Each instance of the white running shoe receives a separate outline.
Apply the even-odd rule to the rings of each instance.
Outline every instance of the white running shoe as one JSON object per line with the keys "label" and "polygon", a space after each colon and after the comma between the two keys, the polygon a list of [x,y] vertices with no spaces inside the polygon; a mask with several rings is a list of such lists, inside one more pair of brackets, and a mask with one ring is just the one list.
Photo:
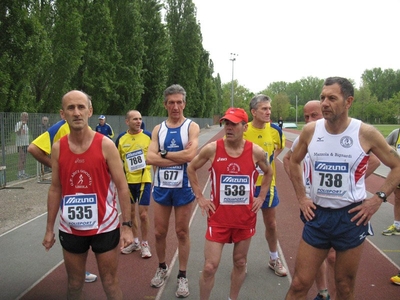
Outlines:
{"label": "white running shoe", "polygon": [[157,288],[162,286],[165,282],[165,278],[167,277],[168,267],[167,265],[166,269],[161,268],[157,268],[156,274],[155,275],[151,281],[151,286]]}
{"label": "white running shoe", "polygon": [[188,284],[188,279],[184,277],[180,277],[179,279],[178,277],[178,285],[176,293],[176,297],[179,298],[185,298],[189,296],[190,294]]}
{"label": "white running shoe", "polygon": [[121,253],[124,254],[129,254],[133,252],[133,251],[137,251],[141,249],[140,245],[141,244],[137,242],[136,244],[135,242],[126,247],[121,250]]}
{"label": "white running shoe", "polygon": [[150,247],[147,242],[146,243],[142,243],[141,246],[141,257],[147,259],[145,258],[150,258],[152,255],[150,251]]}

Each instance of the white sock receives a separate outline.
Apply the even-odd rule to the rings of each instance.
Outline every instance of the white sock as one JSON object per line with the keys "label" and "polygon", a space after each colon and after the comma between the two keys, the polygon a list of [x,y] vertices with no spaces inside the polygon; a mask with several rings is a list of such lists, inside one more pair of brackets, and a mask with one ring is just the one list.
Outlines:
{"label": "white sock", "polygon": [[400,230],[400,221],[396,221],[395,219],[394,224],[396,228],[396,229]]}
{"label": "white sock", "polygon": [[146,241],[142,240],[141,244],[144,245],[148,244],[148,241]]}
{"label": "white sock", "polygon": [[270,253],[270,257],[272,260],[276,260],[279,256],[278,257],[278,252],[271,252],[270,250],[269,255]]}
{"label": "white sock", "polygon": [[135,238],[134,239],[134,243],[137,243],[135,244],[139,243],[139,239],[137,237]]}

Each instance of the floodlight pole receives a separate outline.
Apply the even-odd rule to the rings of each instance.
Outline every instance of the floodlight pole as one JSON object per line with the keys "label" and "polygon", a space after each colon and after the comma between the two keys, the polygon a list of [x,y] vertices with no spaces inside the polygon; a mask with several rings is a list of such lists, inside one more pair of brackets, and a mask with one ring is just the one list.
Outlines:
{"label": "floodlight pole", "polygon": [[237,56],[239,55],[234,53],[229,53],[231,54],[231,58],[230,59],[232,62],[232,73],[231,90],[231,107],[235,106],[234,105],[234,61],[235,61]]}

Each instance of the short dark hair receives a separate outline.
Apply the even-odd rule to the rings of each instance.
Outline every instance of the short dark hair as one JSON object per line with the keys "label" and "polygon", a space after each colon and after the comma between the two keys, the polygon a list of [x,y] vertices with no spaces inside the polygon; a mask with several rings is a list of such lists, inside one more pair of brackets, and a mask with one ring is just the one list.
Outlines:
{"label": "short dark hair", "polygon": [[342,77],[327,77],[324,82],[324,86],[329,86],[334,84],[338,84],[340,86],[341,92],[344,98],[346,99],[350,96],[354,97],[354,87],[352,83],[347,79]]}

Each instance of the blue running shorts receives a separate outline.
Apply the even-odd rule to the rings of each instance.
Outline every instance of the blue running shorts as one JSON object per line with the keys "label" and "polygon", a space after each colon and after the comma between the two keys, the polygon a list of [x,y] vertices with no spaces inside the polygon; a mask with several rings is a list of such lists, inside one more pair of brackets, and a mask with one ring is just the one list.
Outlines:
{"label": "blue running shorts", "polygon": [[349,220],[359,212],[347,213],[350,209],[361,204],[363,202],[358,202],[342,208],[338,209],[324,208],[316,204],[317,208],[314,212],[316,216],[310,221],[306,221],[301,214],[301,220],[305,223],[302,236],[305,242],[316,248],[325,249],[333,248],[338,251],[343,251],[354,248],[362,244],[368,235],[373,235],[371,224],[357,226],[355,221],[354,223]]}
{"label": "blue running shorts", "polygon": [[162,205],[169,206],[182,206],[190,203],[195,200],[195,196],[191,187],[181,188],[169,188],[153,187],[153,197],[154,201]]}

